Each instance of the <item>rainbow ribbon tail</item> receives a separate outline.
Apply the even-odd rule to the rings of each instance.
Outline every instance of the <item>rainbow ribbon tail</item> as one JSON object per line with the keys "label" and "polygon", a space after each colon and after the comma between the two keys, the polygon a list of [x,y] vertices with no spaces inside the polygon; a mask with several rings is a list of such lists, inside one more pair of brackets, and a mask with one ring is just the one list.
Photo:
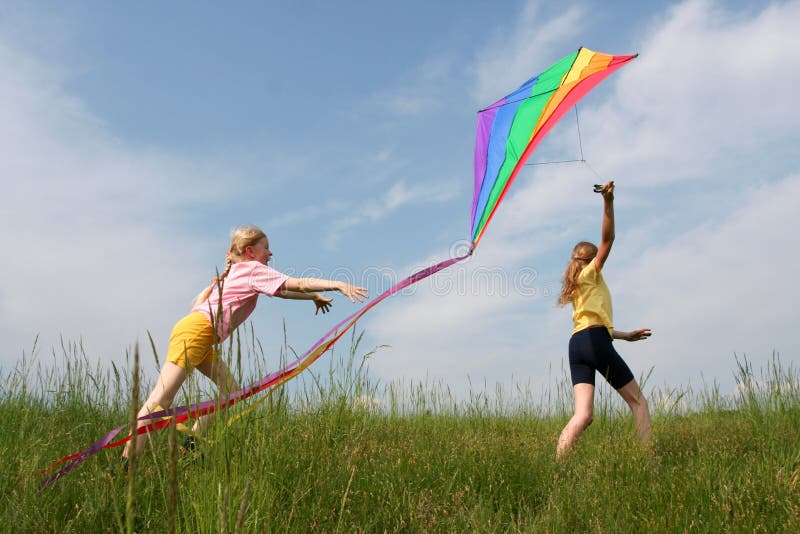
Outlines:
{"label": "rainbow ribbon tail", "polygon": [[[150,424],[138,428],[136,434],[155,431],[170,425],[173,419],[176,424],[214,412],[217,408],[221,410],[261,392],[278,386],[290,380],[307,368],[332,347],[366,313],[388,297],[454,264],[469,258],[474,252],[474,244],[466,254],[445,260],[415,273],[399,282],[355,312],[338,323],[297,359],[280,370],[272,373],[219,401],[209,400],[194,404],[162,410],[140,417],[138,421],[154,421]],[[41,484],[40,490],[47,488],[101,450],[113,448],[122,445],[131,439],[130,434],[116,441],[112,441],[120,432],[130,425],[126,424],[116,428],[106,434],[86,449],[62,458],[38,473],[41,477],[63,463],[67,463],[60,470],[44,479]]]}

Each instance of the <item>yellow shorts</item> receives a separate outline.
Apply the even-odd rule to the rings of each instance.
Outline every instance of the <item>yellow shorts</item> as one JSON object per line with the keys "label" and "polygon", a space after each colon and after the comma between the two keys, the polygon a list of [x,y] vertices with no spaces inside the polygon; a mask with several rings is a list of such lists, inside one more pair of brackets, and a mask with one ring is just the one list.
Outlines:
{"label": "yellow shorts", "polygon": [[183,318],[175,325],[171,334],[167,357],[167,361],[171,362],[188,371],[204,363],[213,363],[218,358],[214,349],[215,334],[212,327],[205,315],[199,312],[193,312]]}

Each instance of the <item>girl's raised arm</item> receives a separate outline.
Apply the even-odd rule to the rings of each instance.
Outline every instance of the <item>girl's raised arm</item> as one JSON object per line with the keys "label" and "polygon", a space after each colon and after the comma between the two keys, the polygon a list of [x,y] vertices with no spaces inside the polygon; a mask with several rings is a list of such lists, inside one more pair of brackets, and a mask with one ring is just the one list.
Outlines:
{"label": "girl's raised arm", "polygon": [[602,186],[601,192],[604,202],[601,242],[594,260],[597,271],[601,271],[609,255],[615,236],[614,209],[613,203],[614,197],[614,182],[610,181]]}

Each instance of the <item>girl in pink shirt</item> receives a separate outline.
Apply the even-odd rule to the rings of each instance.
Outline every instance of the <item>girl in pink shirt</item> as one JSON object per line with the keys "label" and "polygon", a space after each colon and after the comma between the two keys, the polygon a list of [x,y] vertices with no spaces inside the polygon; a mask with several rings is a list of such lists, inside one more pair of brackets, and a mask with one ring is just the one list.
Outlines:
{"label": "girl in pink shirt", "polygon": [[[224,361],[218,358],[214,346],[227,338],[254,310],[260,294],[289,299],[312,300],[316,307],[315,314],[321,311],[325,314],[330,308],[332,299],[317,292],[338,290],[353,302],[367,298],[367,289],[339,281],[308,278],[292,278],[273,269],[267,265],[272,255],[267,237],[259,228],[252,226],[240,226],[232,234],[225,272],[196,298],[191,312],[176,324],[171,334],[167,357],[154,388],[138,414],[139,418],[155,411],[168,408],[191,370],[195,368],[208,377],[226,394],[241,389]],[[146,442],[146,435],[140,434],[131,439],[123,452],[123,459],[127,459],[131,453],[130,447],[135,441],[135,455],[139,455]],[[196,422],[193,430],[200,433],[203,429],[208,417],[202,417]],[[194,443],[190,436],[184,446],[190,449]],[[149,421],[140,421],[139,426],[146,426]]]}

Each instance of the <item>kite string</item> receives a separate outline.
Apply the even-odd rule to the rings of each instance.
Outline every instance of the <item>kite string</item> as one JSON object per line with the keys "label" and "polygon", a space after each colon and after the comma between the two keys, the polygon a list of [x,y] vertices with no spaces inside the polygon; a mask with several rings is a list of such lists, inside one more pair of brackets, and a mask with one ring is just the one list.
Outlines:
{"label": "kite string", "polygon": [[527,163],[524,166],[533,166],[557,164],[572,163],[582,163],[602,182],[606,181],[588,162],[585,158],[582,146],[582,137],[579,118],[578,108],[577,103],[574,107],[576,121],[576,125],[578,137],[579,150],[580,154],[580,159],[575,159]]}
{"label": "kite string", "polygon": [[579,146],[581,161],[584,162],[586,161],[584,157],[582,146],[582,139],[579,118],[577,102],[574,107],[578,137]]}
{"label": "kite string", "polygon": [[582,138],[580,126],[578,108],[577,104],[575,104],[574,109],[575,110],[576,124],[578,136],[579,147],[581,159],[580,161],[595,174],[595,176],[599,179],[602,184],[605,180],[588,162],[585,158],[582,147]]}

